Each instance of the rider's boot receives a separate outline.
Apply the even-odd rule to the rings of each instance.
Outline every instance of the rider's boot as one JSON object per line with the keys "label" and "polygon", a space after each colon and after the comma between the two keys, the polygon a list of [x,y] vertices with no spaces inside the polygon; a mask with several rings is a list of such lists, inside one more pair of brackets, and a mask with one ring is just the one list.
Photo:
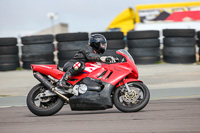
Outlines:
{"label": "rider's boot", "polygon": [[66,84],[67,79],[68,80],[71,75],[71,73],[67,72],[63,75],[63,76],[59,82],[59,86],[62,87],[67,88],[68,86]]}

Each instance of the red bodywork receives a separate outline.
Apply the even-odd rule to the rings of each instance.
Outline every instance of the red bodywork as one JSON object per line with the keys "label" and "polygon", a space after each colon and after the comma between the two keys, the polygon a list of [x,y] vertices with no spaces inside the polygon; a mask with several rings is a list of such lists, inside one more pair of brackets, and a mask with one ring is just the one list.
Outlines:
{"label": "red bodywork", "polygon": [[[87,77],[88,77],[95,79],[103,81],[101,82],[106,82],[115,86],[116,85],[122,80],[124,81],[119,84],[120,85],[124,85],[122,84],[127,83],[133,81],[141,81],[139,80],[138,79],[138,72],[135,64],[134,61],[129,58],[128,57],[126,54],[120,52],[116,52],[119,54],[125,57],[126,58],[126,62],[121,63],[107,64],[96,62],[89,62],[85,63],[85,69],[81,74],[71,77],[67,82],[73,85],[74,85],[84,78]],[[56,79],[60,80],[65,72],[62,71],[57,69],[57,65],[34,65],[32,64],[31,66],[33,70],[41,73],[45,75],[49,75]]]}

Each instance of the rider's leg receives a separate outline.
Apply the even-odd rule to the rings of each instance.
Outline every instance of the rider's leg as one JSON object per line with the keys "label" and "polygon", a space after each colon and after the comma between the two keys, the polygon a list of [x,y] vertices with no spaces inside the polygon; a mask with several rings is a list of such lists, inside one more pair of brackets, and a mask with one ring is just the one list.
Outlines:
{"label": "rider's leg", "polygon": [[71,76],[79,74],[80,72],[84,70],[85,66],[83,62],[75,62],[75,63],[68,61],[70,62],[68,62],[64,65],[63,69],[65,72],[65,73],[61,79],[59,83],[59,86],[63,87],[67,87],[66,82]]}
{"label": "rider's leg", "polygon": [[66,72],[65,73],[59,82],[59,86],[62,87],[67,87],[66,82],[69,78],[71,75],[72,74],[68,71]]}
{"label": "rider's leg", "polygon": [[72,61],[68,61],[68,62],[64,64],[63,69],[63,70],[65,73],[61,79],[60,78],[59,85],[61,87],[67,87],[66,82],[69,78],[71,76],[72,76],[73,71],[72,68],[74,64],[74,62]]}

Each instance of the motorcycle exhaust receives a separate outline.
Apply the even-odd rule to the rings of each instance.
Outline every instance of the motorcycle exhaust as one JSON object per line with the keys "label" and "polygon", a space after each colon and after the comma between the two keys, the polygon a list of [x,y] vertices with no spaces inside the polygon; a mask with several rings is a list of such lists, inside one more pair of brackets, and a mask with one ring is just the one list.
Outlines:
{"label": "motorcycle exhaust", "polygon": [[48,89],[55,93],[61,97],[65,100],[66,100],[68,104],[69,101],[69,98],[68,98],[57,91],[53,85],[43,76],[38,72],[34,72],[36,73],[33,73],[34,77],[39,81]]}

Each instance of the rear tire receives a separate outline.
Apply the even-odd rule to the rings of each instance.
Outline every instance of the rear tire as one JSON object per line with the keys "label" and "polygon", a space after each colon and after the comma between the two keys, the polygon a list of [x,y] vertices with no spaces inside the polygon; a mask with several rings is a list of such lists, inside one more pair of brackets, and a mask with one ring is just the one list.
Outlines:
{"label": "rear tire", "polygon": [[[129,86],[131,90],[135,90],[132,92],[137,92],[138,91],[137,95],[135,95],[136,98],[133,97],[133,100],[131,97],[134,95],[130,96],[131,95],[126,96],[127,93],[126,91],[125,85],[123,88],[119,87],[115,90],[113,98],[114,105],[115,105],[117,109],[123,112],[137,112],[141,110],[148,104],[150,97],[150,93],[148,89],[143,83],[139,82],[129,82],[128,85]],[[126,102],[129,101],[128,99],[129,97],[131,102]],[[141,97],[141,93],[142,91],[142,95]],[[124,94],[122,93],[126,93],[126,94]],[[124,97],[126,98],[121,98]],[[124,92],[123,90],[124,88]],[[130,93],[132,94],[134,93]]]}
{"label": "rear tire", "polygon": [[[64,104],[64,100],[57,96],[52,96],[48,102],[42,102],[38,99],[35,98],[44,90],[46,90],[42,84],[37,84],[39,85],[34,86],[30,91],[27,97],[27,105],[29,110],[34,114],[40,116],[49,116],[54,114],[58,112],[62,108]],[[40,105],[36,105],[36,101],[37,99]]]}

